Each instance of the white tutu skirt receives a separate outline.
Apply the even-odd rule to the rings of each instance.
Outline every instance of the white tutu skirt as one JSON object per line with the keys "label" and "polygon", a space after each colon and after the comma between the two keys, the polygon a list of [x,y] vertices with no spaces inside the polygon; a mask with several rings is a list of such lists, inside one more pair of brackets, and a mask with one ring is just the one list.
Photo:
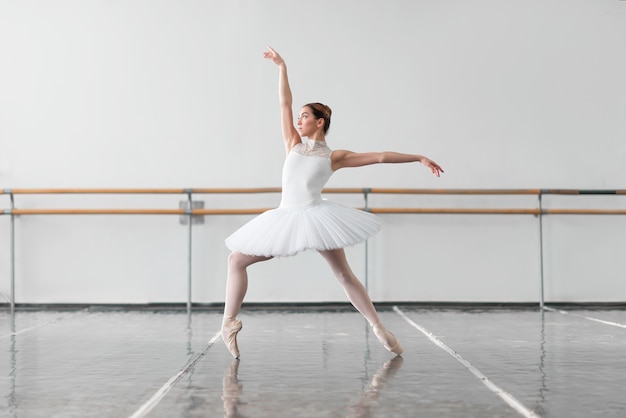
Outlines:
{"label": "white tutu skirt", "polygon": [[232,251],[250,255],[281,257],[292,256],[299,252],[310,249],[317,250],[328,250],[348,247],[364,241],[379,231],[381,227],[380,220],[373,214],[325,200],[321,200],[305,207],[294,208],[282,205],[278,208],[266,211],[244,225],[225,240],[226,246]]}

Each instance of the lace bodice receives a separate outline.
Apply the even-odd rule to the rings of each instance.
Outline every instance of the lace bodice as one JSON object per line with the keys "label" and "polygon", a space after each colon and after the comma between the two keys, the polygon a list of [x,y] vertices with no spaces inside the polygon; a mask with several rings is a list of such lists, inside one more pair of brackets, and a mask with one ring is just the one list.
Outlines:
{"label": "lace bodice", "polygon": [[292,151],[302,155],[308,156],[319,157],[324,157],[329,158],[332,152],[327,146],[325,141],[317,141],[309,139],[306,139],[306,142],[298,144],[293,147]]}

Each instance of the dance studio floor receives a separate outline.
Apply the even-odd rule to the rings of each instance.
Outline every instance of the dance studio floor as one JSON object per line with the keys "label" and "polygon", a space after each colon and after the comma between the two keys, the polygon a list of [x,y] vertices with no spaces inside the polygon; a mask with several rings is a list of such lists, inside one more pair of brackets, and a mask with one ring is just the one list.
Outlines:
{"label": "dance studio floor", "polygon": [[410,306],[384,307],[380,314],[387,325],[402,341],[406,354],[395,358],[380,345],[359,314],[346,307],[335,306],[326,308],[278,309],[246,309],[241,316],[244,326],[239,338],[242,360],[232,360],[217,333],[222,317],[218,310],[200,309],[189,315],[184,311],[109,310],[39,311],[18,310],[13,317],[7,310],[0,311],[0,417],[336,417],[622,417],[626,416],[626,310],[548,310],[541,313],[538,308],[512,309],[441,309]]}

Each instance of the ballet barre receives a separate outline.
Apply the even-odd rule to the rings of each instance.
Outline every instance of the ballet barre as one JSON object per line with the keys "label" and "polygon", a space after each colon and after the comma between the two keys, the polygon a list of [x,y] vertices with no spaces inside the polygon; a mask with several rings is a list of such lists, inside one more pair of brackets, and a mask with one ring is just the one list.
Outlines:
{"label": "ballet barre", "polygon": [[[63,208],[57,209],[6,209],[0,214],[9,215],[128,215],[190,215],[194,216],[211,215],[251,215],[260,214],[275,207],[268,207],[264,208],[234,209],[106,209],[67,209]],[[378,214],[474,214],[495,215],[499,214],[506,215],[514,214],[541,215],[626,215],[626,209],[548,209],[470,208],[417,208],[395,207],[359,207],[358,209]]]}
{"label": "ballet barre", "polygon": [[[0,189],[0,196],[5,195],[10,198],[10,208],[0,210],[0,215],[7,215],[11,217],[10,235],[11,261],[11,313],[15,307],[15,219],[19,216],[46,215],[175,215],[188,217],[188,266],[187,309],[190,313],[192,297],[191,288],[192,216],[226,215],[257,215],[272,208],[212,208],[206,209],[192,208],[193,195],[214,194],[277,194],[281,192],[281,187],[265,187],[263,188],[32,188]],[[376,214],[438,214],[461,215],[532,215],[538,217],[540,270],[540,308],[544,308],[544,293],[543,230],[542,219],[544,215],[626,215],[626,209],[543,208],[542,196],[549,195],[626,195],[626,190],[564,189],[411,189],[389,188],[328,188],[323,190],[323,194],[362,194],[364,201],[364,207],[358,208]],[[168,208],[16,208],[15,197],[25,195],[115,195],[186,195],[189,207],[176,209]],[[430,207],[370,207],[368,197],[375,194],[408,195],[524,195],[538,196],[537,206],[533,208],[482,208]],[[365,287],[368,283],[368,243],[365,241]]]}

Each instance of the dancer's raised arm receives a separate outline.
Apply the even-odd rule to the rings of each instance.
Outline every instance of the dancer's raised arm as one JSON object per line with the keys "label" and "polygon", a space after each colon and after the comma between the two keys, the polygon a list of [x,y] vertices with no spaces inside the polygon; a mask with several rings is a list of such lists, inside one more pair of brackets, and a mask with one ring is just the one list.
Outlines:
{"label": "dancer's raised arm", "polygon": [[286,65],[284,59],[272,48],[268,46],[268,51],[264,52],[264,58],[269,59],[279,66],[279,98],[281,113],[281,125],[282,133],[285,144],[287,154],[295,144],[302,142],[300,136],[294,126],[293,120],[292,101],[292,95],[288,79]]}
{"label": "dancer's raised arm", "polygon": [[359,153],[343,150],[335,150],[331,156],[331,166],[334,171],[343,168],[354,167],[358,167],[375,164],[386,163],[399,163],[420,162],[432,171],[438,178],[444,171],[438,164],[428,158],[421,155],[411,154],[406,154],[394,152],[379,152]]}

